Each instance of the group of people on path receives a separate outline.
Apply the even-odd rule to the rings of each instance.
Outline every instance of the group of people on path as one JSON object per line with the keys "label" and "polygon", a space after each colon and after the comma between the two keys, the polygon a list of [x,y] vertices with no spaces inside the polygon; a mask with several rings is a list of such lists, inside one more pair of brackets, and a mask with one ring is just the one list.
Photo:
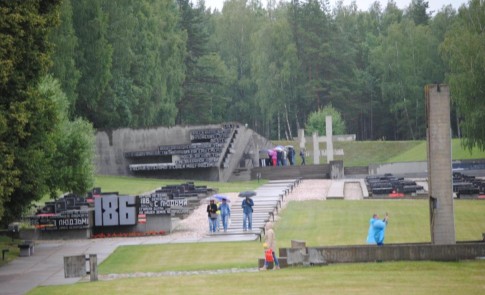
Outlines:
{"label": "group of people on path", "polygon": [[[290,166],[296,165],[296,152],[293,146],[287,146],[285,147],[281,146],[277,146],[272,149],[264,150],[260,151],[260,166],[264,167],[265,166],[283,166],[292,165]],[[301,158],[301,165],[305,165],[305,153],[304,149],[301,149],[299,154]]]}
{"label": "group of people on path", "polygon": [[214,199],[211,199],[209,205],[208,204],[207,209],[209,224],[209,230],[212,234],[220,230],[221,222],[224,232],[226,232],[229,225],[229,220],[231,213],[230,207],[226,199],[222,198],[220,203],[216,204]]}
{"label": "group of people on path", "polygon": [[[221,203],[217,204],[214,199],[210,199],[210,203],[208,205],[206,210],[208,214],[209,228],[209,232],[214,233],[220,230],[220,225],[222,222],[222,228],[226,233],[229,225],[229,219],[231,215],[231,210],[227,200],[228,199],[222,198]],[[252,230],[252,217],[254,202],[250,197],[245,197],[241,204],[243,211],[243,231]]]}

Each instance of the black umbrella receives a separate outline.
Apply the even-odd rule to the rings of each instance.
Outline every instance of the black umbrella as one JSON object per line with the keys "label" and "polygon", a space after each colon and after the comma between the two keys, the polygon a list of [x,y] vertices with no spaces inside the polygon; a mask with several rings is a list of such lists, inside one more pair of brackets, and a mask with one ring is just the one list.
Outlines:
{"label": "black umbrella", "polygon": [[256,196],[256,192],[254,191],[244,191],[239,193],[239,197],[244,198],[249,197]]}

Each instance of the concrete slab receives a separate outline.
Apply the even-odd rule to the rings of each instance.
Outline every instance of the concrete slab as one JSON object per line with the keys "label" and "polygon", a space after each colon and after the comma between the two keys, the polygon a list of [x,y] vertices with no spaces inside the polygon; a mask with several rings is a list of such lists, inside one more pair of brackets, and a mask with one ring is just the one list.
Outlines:
{"label": "concrete slab", "polygon": [[344,189],[345,181],[343,180],[333,180],[327,194],[327,199],[344,199]]}
{"label": "concrete slab", "polygon": [[365,198],[368,198],[368,193],[366,185],[365,187],[365,183],[362,178],[362,180],[354,179],[356,180],[349,179],[345,180],[344,189],[344,194],[345,200],[361,200]]}

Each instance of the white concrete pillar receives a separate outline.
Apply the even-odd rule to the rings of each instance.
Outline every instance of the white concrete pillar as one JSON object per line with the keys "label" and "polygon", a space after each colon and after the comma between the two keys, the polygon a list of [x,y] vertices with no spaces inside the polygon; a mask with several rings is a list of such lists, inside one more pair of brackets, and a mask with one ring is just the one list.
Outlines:
{"label": "white concrete pillar", "polygon": [[329,163],[334,160],[333,140],[333,131],[332,120],[332,116],[326,116],[326,145],[327,163]]}
{"label": "white concrete pillar", "polygon": [[313,141],[313,161],[315,165],[318,165],[319,163],[320,152],[319,148],[318,133],[316,132],[314,132],[312,137]]}

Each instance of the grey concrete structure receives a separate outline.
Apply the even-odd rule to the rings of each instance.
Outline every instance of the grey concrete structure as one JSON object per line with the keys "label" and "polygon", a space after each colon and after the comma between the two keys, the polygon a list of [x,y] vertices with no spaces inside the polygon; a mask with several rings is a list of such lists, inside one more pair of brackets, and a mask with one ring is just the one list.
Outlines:
{"label": "grey concrete structure", "polygon": [[333,134],[332,116],[326,116],[326,141],[327,159],[327,163],[329,163],[334,160],[333,140],[332,138]]}
{"label": "grey concrete structure", "polygon": [[450,104],[449,89],[447,85],[439,85],[427,85],[426,90],[427,122],[427,141],[428,175],[430,218],[431,240],[433,244],[456,244],[454,220],[453,195],[452,184],[453,180],[452,173],[451,139]]}
{"label": "grey concrete structure", "polygon": [[362,245],[317,247],[279,248],[279,256],[287,258],[288,265],[315,265],[331,263],[350,263],[365,262],[388,261],[421,261],[425,260],[440,261],[455,261],[479,258],[485,256],[485,244],[481,241],[461,243],[450,245],[435,245],[427,243],[405,244],[391,244],[382,246],[372,245]]}
{"label": "grey concrete structure", "polygon": [[[344,155],[343,150],[333,150],[333,141],[355,141],[355,134],[349,135],[333,135],[333,129],[332,116],[326,116],[326,136],[318,136],[318,132],[314,132],[312,135],[313,153],[313,163],[317,166],[320,162],[320,156],[325,156],[327,159],[327,163],[331,163],[334,159],[334,155]],[[300,143],[300,148],[304,147],[306,140],[304,134],[304,130],[300,129],[298,133],[298,139]],[[320,142],[326,142],[326,150],[322,151],[320,150],[319,145]]]}
{"label": "grey concrete structure", "polygon": [[[215,125],[162,127],[149,129],[120,129],[109,131],[97,131],[95,148],[96,156],[96,173],[103,175],[122,175],[126,176],[135,174],[128,167],[134,162],[125,155],[129,153],[143,151],[156,151],[162,146],[191,144],[191,131],[203,129],[220,129],[223,125],[213,124]],[[153,169],[144,174],[140,172],[139,176],[145,176],[161,178],[186,179],[218,181],[243,180],[249,180],[250,176],[249,170],[253,167],[258,166],[259,150],[265,148],[271,147],[271,143],[266,139],[250,129],[237,123],[228,123],[234,125],[234,133],[223,145],[223,151],[219,157],[218,165],[205,168],[192,168],[164,170]],[[171,163],[146,162],[149,158],[143,164],[170,165]],[[175,160],[175,155],[170,161]],[[171,155],[166,157],[170,159]]]}
{"label": "grey concrete structure", "polygon": [[270,180],[287,179],[299,178],[312,179],[330,179],[331,169],[331,165],[325,164],[320,165],[305,165],[266,167],[256,167],[251,170],[251,179],[257,179],[257,175],[261,175],[261,178]]}

